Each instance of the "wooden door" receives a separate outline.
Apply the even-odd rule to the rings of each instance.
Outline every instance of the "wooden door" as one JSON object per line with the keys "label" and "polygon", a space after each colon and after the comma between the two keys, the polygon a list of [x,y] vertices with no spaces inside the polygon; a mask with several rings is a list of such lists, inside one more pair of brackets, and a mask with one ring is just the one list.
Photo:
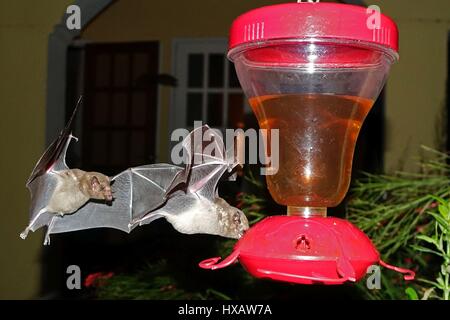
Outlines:
{"label": "wooden door", "polygon": [[157,78],[158,70],[158,60],[159,47],[158,42],[140,42],[138,43],[113,43],[91,44],[86,45],[85,64],[83,118],[82,141],[82,166],[87,170],[94,170],[103,172],[110,175],[120,172],[128,167],[151,163],[155,160],[156,131],[157,123],[157,81],[144,81]]}

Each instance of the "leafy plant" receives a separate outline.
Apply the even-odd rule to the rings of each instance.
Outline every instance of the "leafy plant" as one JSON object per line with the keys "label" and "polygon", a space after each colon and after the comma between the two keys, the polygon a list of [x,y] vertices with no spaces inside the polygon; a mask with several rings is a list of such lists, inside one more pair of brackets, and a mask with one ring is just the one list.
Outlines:
{"label": "leafy plant", "polygon": [[[399,172],[393,175],[380,175],[366,174],[364,178],[356,182],[347,209],[349,219],[365,232],[372,240],[386,261],[409,269],[414,268],[418,276],[418,280],[412,283],[406,283],[398,273],[386,271],[382,273],[381,284],[383,290],[368,290],[362,280],[358,286],[367,299],[449,299],[450,285],[449,271],[450,259],[450,202],[445,199],[450,199],[450,156],[425,147],[424,149],[429,158],[420,162],[420,173]],[[186,286],[182,277],[177,277],[168,272],[169,267],[164,260],[157,264],[152,264],[140,271],[129,274],[117,274],[103,281],[101,286],[96,289],[98,298],[119,299],[221,299],[255,297],[298,296],[303,293],[309,296],[312,290],[327,290],[323,287],[287,286],[283,284],[257,281],[246,273],[235,270],[224,271],[223,276],[233,280],[232,286],[224,290],[228,293],[219,292],[227,281],[215,284],[210,287],[208,281],[194,286]],[[234,204],[243,210],[249,219],[251,225],[263,219],[269,205],[265,197],[256,193],[238,193]],[[217,249],[219,255],[226,256],[233,248],[235,241],[221,241]],[[250,173],[244,177],[258,191],[264,190],[264,185]]]}
{"label": "leafy plant", "polygon": [[423,147],[425,151],[435,157],[430,160],[425,160],[420,165],[421,173],[399,172],[393,175],[375,175],[366,173],[364,178],[356,182],[352,192],[352,198],[348,206],[348,218],[367,233],[379,250],[388,258],[398,250],[408,245],[415,239],[417,228],[425,229],[430,222],[429,217],[424,213],[435,205],[435,197],[444,198],[450,196],[450,167],[447,163],[448,155]]}
{"label": "leafy plant", "polygon": [[149,264],[136,273],[130,274],[119,274],[109,278],[101,285],[97,287],[95,294],[98,299],[132,299],[137,300],[158,299],[169,300],[173,299],[192,300],[206,300],[213,299],[230,300],[228,296],[220,292],[210,288],[202,291],[189,291],[179,286],[176,279],[167,274],[167,262],[163,260],[155,264]]}
{"label": "leafy plant", "polygon": [[[414,249],[420,252],[433,255],[439,258],[441,261],[440,269],[435,280],[433,282],[426,279],[418,279],[422,282],[432,286],[424,292],[428,293],[427,297],[448,300],[450,296],[450,203],[441,198],[435,198],[439,204],[438,209],[439,213],[431,212],[426,212],[434,218],[433,227],[434,232],[429,236],[425,234],[421,234],[416,237],[421,243],[413,246]],[[439,296],[438,291],[443,294]]]}
{"label": "leafy plant", "polygon": [[[422,281],[418,281],[411,285],[406,284],[399,276],[391,272],[382,272],[382,278],[383,290],[371,291],[360,285],[366,296],[371,299],[419,299],[419,291],[423,298],[436,298],[436,291],[447,288],[448,271],[442,272],[448,268],[448,254],[444,254],[448,248],[448,220],[446,226],[444,214],[449,205],[444,199],[450,198],[450,175],[449,156],[429,148],[423,147],[425,159],[420,162],[420,173],[404,172],[398,172],[392,175],[381,175],[365,174],[365,178],[357,181],[352,191],[352,197],[348,204],[348,218],[366,233],[380,252],[384,259],[403,266],[416,269]],[[442,259],[444,263],[437,269],[436,257]],[[441,280],[433,278],[436,272],[440,272]],[[430,288],[420,285],[426,283],[432,287]]]}

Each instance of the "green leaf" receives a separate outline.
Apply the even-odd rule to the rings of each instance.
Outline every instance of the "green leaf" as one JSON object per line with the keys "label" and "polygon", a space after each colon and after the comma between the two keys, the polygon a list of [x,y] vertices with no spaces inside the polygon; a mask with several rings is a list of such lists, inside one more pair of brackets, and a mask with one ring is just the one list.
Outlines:
{"label": "green leaf", "polygon": [[423,296],[422,300],[428,300],[429,298],[432,294],[435,289],[436,288],[430,288],[426,290]]}
{"label": "green leaf", "polygon": [[428,236],[424,235],[418,235],[416,238],[420,240],[422,240],[435,245],[436,246],[438,246],[438,244],[437,240]]}
{"label": "green leaf", "polygon": [[434,216],[433,217],[439,225],[441,225],[444,229],[449,230],[450,230],[450,227],[448,222],[441,216],[435,213],[431,212],[427,213],[432,216]]}
{"label": "green leaf", "polygon": [[444,234],[441,234],[439,238],[439,248],[442,252],[443,251],[444,245]]}
{"label": "green leaf", "polygon": [[446,267],[445,266],[445,265],[441,265],[441,273],[444,277],[448,272]]}
{"label": "green leaf", "polygon": [[420,278],[416,280],[423,283],[425,283],[434,287],[438,287],[439,286],[437,282],[431,281],[426,279]]}
{"label": "green leaf", "polygon": [[441,257],[444,257],[442,253],[436,251],[425,247],[420,246],[416,246],[415,245],[411,246],[414,250],[426,253],[430,253]]}
{"label": "green leaf", "polygon": [[442,290],[445,288],[445,284],[444,281],[440,275],[437,279],[436,278],[438,284],[437,287]]}
{"label": "green leaf", "polygon": [[440,213],[444,219],[449,220],[449,204],[444,204],[446,205],[439,205],[438,209]]}
{"label": "green leaf", "polygon": [[407,295],[410,301],[411,300],[419,300],[418,294],[417,293],[415,289],[411,287],[408,287],[405,291],[405,292]]}
{"label": "green leaf", "polygon": [[433,195],[431,195],[429,196],[435,200],[441,204],[439,205],[448,205],[447,201],[440,197]]}
{"label": "green leaf", "polygon": [[232,300],[231,298],[223,293],[216,290],[209,288],[211,289],[207,289],[207,294],[211,294],[219,298],[219,299],[226,300]]}

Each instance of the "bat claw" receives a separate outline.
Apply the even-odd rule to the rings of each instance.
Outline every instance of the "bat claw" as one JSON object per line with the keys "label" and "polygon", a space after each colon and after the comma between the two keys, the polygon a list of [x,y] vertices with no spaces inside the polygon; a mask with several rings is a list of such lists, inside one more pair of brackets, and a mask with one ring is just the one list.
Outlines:
{"label": "bat claw", "polygon": [[137,225],[139,225],[139,221],[133,221],[128,224],[128,228],[131,230],[132,229]]}
{"label": "bat claw", "polygon": [[46,236],[44,241],[43,245],[50,245],[50,237],[48,236]]}
{"label": "bat claw", "polygon": [[20,234],[20,238],[24,240],[24,238],[25,240],[27,236],[29,231],[27,228],[26,230],[25,230],[21,233]]}

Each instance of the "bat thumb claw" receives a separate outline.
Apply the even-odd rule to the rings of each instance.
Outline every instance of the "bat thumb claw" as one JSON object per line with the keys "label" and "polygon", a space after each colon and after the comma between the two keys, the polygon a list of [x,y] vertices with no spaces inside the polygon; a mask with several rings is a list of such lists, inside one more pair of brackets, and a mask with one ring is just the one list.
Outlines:
{"label": "bat thumb claw", "polygon": [[128,222],[128,226],[129,230],[131,230],[138,225],[139,225],[139,221],[133,221],[129,223]]}
{"label": "bat thumb claw", "polygon": [[24,231],[19,234],[21,235],[19,235],[21,239],[26,239],[30,230],[28,226]]}

